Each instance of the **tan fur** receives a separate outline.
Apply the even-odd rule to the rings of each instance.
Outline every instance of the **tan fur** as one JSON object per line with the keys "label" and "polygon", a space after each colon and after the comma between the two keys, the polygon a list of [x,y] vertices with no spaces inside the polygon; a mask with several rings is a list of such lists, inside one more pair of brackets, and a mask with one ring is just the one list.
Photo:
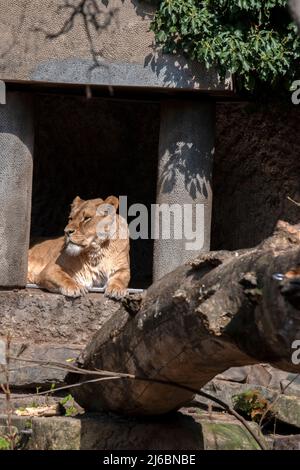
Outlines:
{"label": "tan fur", "polygon": [[[105,295],[118,299],[125,295],[130,279],[129,250],[129,239],[127,223],[116,212],[119,202],[116,197],[111,196],[104,201],[100,199],[96,199],[84,201],[77,196],[72,203],[69,221],[65,229],[65,236],[36,243],[29,249],[28,282],[36,284],[52,292],[58,292],[70,297],[77,297],[86,293],[88,288],[95,286],[106,286]],[[107,234],[108,227],[115,220],[115,228],[119,229],[121,225],[126,237],[99,237],[99,222],[103,228],[103,232]]]}

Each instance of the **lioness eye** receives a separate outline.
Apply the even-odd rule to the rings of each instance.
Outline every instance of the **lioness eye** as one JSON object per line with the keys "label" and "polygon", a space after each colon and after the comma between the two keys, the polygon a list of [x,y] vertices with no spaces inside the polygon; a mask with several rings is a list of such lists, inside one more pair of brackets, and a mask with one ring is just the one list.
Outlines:
{"label": "lioness eye", "polygon": [[84,220],[86,222],[90,221],[91,219],[91,217],[85,217]]}

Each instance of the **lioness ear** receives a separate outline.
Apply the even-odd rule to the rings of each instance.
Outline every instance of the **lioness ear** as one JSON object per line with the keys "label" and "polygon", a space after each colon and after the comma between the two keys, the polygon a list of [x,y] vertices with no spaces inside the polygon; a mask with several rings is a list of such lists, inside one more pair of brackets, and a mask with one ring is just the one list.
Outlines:
{"label": "lioness ear", "polygon": [[119,199],[117,197],[113,196],[109,196],[109,198],[108,196],[104,202],[106,204],[108,204],[114,206],[115,210],[117,210],[119,206]]}
{"label": "lioness ear", "polygon": [[79,206],[83,201],[79,196],[76,196],[74,200],[72,201],[71,205],[71,209],[73,209]]}

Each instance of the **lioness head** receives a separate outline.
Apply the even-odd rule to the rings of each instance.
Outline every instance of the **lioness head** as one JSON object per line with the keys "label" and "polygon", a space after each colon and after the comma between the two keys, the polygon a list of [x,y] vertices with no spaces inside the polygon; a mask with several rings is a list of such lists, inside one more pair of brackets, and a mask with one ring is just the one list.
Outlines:
{"label": "lioness head", "polygon": [[102,243],[109,238],[110,232],[119,203],[118,198],[112,195],[105,200],[100,198],[84,201],[78,195],[73,201],[71,205],[71,209],[68,223],[64,229],[65,235],[65,251],[72,256],[77,256],[85,250],[97,247]]}

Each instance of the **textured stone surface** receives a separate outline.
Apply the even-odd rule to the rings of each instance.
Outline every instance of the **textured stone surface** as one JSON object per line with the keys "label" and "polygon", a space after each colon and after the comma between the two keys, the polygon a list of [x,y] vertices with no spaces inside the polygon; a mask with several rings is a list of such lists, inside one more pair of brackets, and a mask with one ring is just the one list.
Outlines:
{"label": "textured stone surface", "polygon": [[274,368],[269,365],[264,365],[264,368],[270,373],[271,379],[268,385],[268,388],[278,391],[288,396],[291,395],[296,396],[300,396],[300,376],[297,374],[293,374],[283,371]]}
{"label": "textured stone surface", "polygon": [[[277,397],[277,393],[274,391],[262,386],[257,385],[253,386],[248,384],[242,384],[240,383],[223,381],[222,380],[215,379],[209,383],[202,389],[211,395],[222,400],[223,402],[227,403],[231,406],[234,406],[234,396],[248,391],[252,389],[258,390],[262,395],[266,399],[271,402]],[[204,404],[211,404],[214,406],[218,407],[218,405],[205,398],[201,396],[197,395],[194,400],[195,403]]]}
{"label": "textured stone surface", "polygon": [[71,345],[85,345],[90,338],[119,307],[119,303],[108,299],[102,294],[89,294],[85,297],[74,299],[67,299],[62,295],[45,292],[35,289],[26,289],[10,291],[0,291],[0,337],[5,338],[6,332],[11,331],[14,341],[23,342],[31,345],[45,342],[54,343],[61,346]]}
{"label": "textured stone surface", "polygon": [[[11,393],[11,404],[13,411],[17,410],[19,408],[54,405],[59,402],[61,398],[57,397],[53,397],[52,395],[38,395],[35,393],[29,394],[19,393],[21,394]],[[6,413],[7,407],[5,395],[3,392],[0,392],[0,415]]]}
{"label": "textured stone surface", "polygon": [[278,399],[274,401],[274,405],[272,407],[277,419],[282,422],[296,427],[300,429],[300,398],[298,397],[289,396],[281,395]]}
{"label": "textured stone surface", "polygon": [[257,385],[262,386],[286,395],[291,395],[300,396],[300,377],[296,374],[291,373],[277,369],[267,364],[258,364],[256,365],[237,367],[233,367],[215,377],[215,380],[230,382],[246,383],[252,386],[256,386]]}
{"label": "textured stone surface", "polygon": [[[166,204],[167,211],[171,204],[177,205],[178,210],[172,218],[168,212],[161,217],[159,237],[154,243],[154,263],[153,270],[154,280],[157,280],[187,261],[195,257],[199,252],[209,250],[210,244],[211,213],[212,199],[212,171],[214,147],[214,129],[215,109],[214,104],[187,102],[171,102],[162,104],[159,149],[157,190],[157,204]],[[168,223],[169,219],[170,231],[162,228],[164,223]]]}
{"label": "textured stone surface", "polygon": [[233,382],[244,383],[246,382],[248,375],[248,371],[251,366],[243,366],[241,367],[233,367],[224,372],[216,377],[216,379]]}
{"label": "textured stone surface", "polygon": [[[64,383],[66,372],[46,365],[28,363],[22,360],[52,361],[64,364],[68,364],[67,360],[76,358],[92,336],[119,307],[119,302],[107,299],[103,294],[89,294],[85,297],[72,300],[58,294],[49,293],[34,289],[25,289],[27,290],[0,291],[0,335],[2,350],[6,350],[4,343],[8,332],[12,332],[11,356],[19,358],[11,361],[10,381],[12,389],[35,390],[37,386],[47,390],[53,382],[58,386]],[[5,379],[0,373],[0,381]],[[2,362],[4,362],[4,353],[2,352]]]}
{"label": "textured stone surface", "polygon": [[17,93],[9,93],[7,97],[7,103],[0,106],[0,197],[1,201],[0,210],[0,286],[25,286],[27,273],[27,252],[29,244],[32,176],[33,166],[33,142],[34,138],[33,119],[33,110],[29,95]]}
{"label": "textured stone surface", "polygon": [[[79,418],[68,418],[62,417],[29,419],[14,416],[12,422],[20,431],[26,428],[32,430],[32,434],[27,444],[26,449],[51,450],[70,450],[74,449],[88,450],[185,450],[220,449],[257,449],[257,444],[249,433],[236,421],[230,417],[214,413],[210,415],[196,413],[189,410],[183,410],[167,417],[144,419],[123,418],[115,415],[95,414],[86,414]],[[0,424],[5,423],[5,416],[1,415]],[[254,429],[257,433],[257,426],[253,425]]]}
{"label": "textured stone surface", "polygon": [[[17,358],[10,360],[10,387],[14,390],[35,390],[38,388],[44,390],[49,390],[53,385],[57,386],[62,386],[67,372],[51,365],[47,366],[47,361],[55,362],[64,365],[68,365],[69,360],[75,360],[80,353],[83,347],[70,344],[53,344],[49,342],[42,344],[36,344],[28,339],[23,342],[12,342],[11,347],[11,356]],[[0,372],[0,383],[5,383],[5,374]],[[38,363],[29,363],[25,360],[35,361]]]}
{"label": "textured stone surface", "polygon": [[[202,429],[204,445],[204,450],[259,450],[259,447],[247,430],[238,423],[228,422],[220,418],[217,420],[211,420],[207,419],[202,421]],[[258,428],[255,424],[251,423],[251,425],[256,432],[258,432]]]}
{"label": "textured stone surface", "polygon": [[254,365],[237,367],[233,367],[215,377],[217,379],[232,382],[244,383],[255,384],[266,386],[268,385],[271,379],[271,376],[264,366],[259,364]]}
{"label": "textured stone surface", "polygon": [[[211,395],[234,407],[235,403],[235,396],[242,394],[251,390],[257,390],[270,404],[270,410],[276,418],[277,423],[284,423],[291,426],[300,428],[300,400],[299,396],[292,396],[293,390],[291,391],[287,388],[284,395],[279,391],[259,385],[233,382],[226,381],[215,378],[202,389]],[[220,406],[199,395],[197,395],[192,402],[193,404],[206,405],[210,404],[217,408]]]}
{"label": "textured stone surface", "polygon": [[288,103],[279,103],[273,102],[268,105],[225,103],[217,105],[216,146],[214,160],[213,183],[214,193],[212,227],[212,250],[227,249],[232,250],[255,246],[271,234],[277,221],[281,219],[293,224],[299,223],[299,208],[286,199],[289,196],[300,202],[300,130],[299,107]]}
{"label": "textured stone surface", "polygon": [[284,436],[276,435],[271,439],[272,445],[272,449],[275,450],[300,450],[300,435],[296,435]]}
{"label": "textured stone surface", "polygon": [[[71,8],[57,9],[61,5],[66,5],[67,1],[51,0],[19,0],[14,3],[8,0],[0,0],[1,17],[0,28],[1,41],[0,50],[0,78],[7,79],[38,80],[61,82],[110,84],[179,87],[210,89],[232,88],[232,80],[228,77],[225,84],[221,82],[215,70],[208,72],[202,65],[189,63],[182,58],[157,55],[153,46],[154,34],[148,29],[155,9],[148,3],[135,0],[111,0],[104,2],[96,0],[101,13],[96,16],[99,27],[96,31],[88,21],[88,33],[85,27],[84,17],[82,13],[77,14],[73,23],[67,23],[73,13]],[[90,12],[95,10],[89,1]],[[77,0],[71,5],[80,5]],[[81,11],[87,14],[87,7]]]}

